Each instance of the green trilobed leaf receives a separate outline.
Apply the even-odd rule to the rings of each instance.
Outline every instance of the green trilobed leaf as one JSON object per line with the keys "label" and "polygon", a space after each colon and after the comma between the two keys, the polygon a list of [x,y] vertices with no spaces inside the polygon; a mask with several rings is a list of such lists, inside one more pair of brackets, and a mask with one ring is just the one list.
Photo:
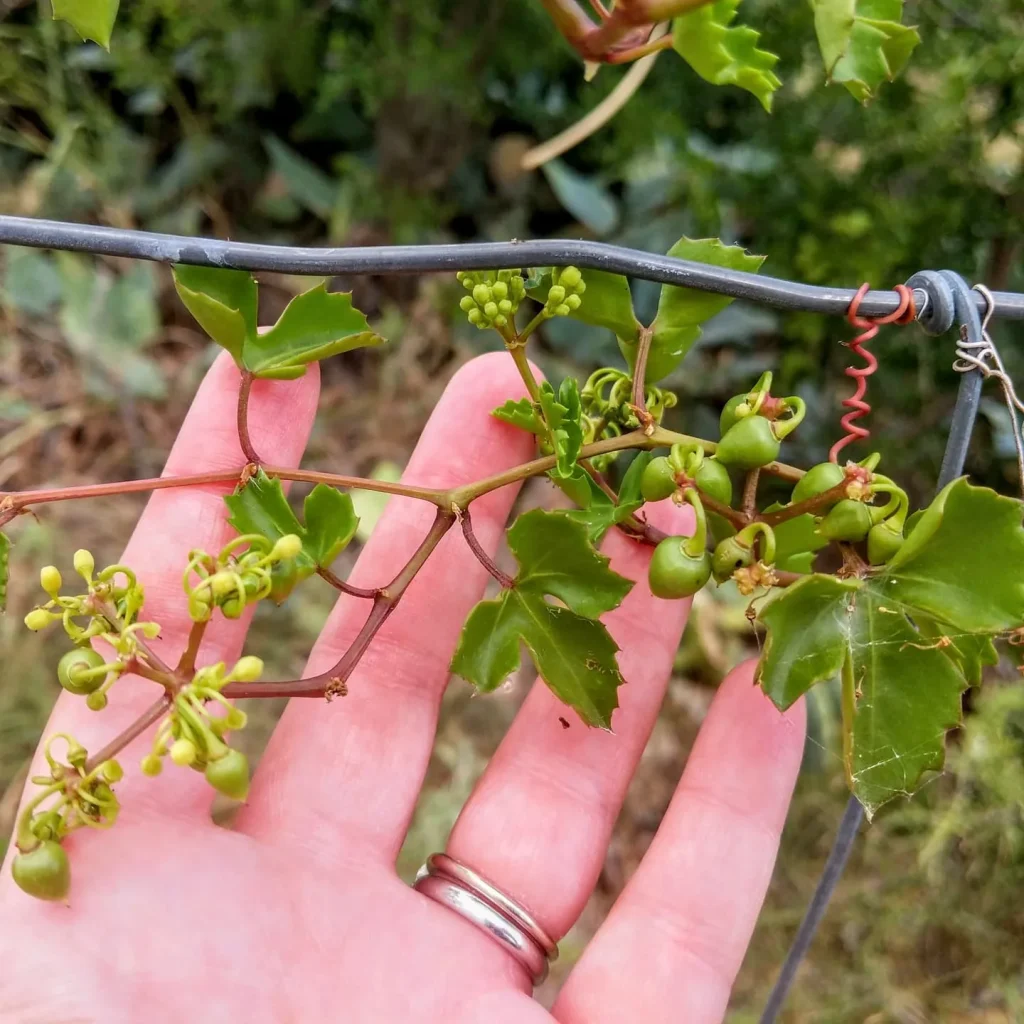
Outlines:
{"label": "green trilobed leaf", "polygon": [[881,576],[887,597],[909,608],[912,618],[915,609],[952,626],[956,632],[993,634],[1018,627],[1024,620],[1024,532],[1021,502],[970,484],[962,477],[945,487],[926,510],[914,530]]}
{"label": "green trilobed leaf", "polygon": [[183,303],[200,325],[215,342],[229,352],[239,368],[244,368],[244,348],[257,335],[257,311],[258,293],[256,281],[249,272],[182,265],[173,267],[173,278],[177,292]]}
{"label": "green trilobed leaf", "polygon": [[268,331],[252,339],[245,352],[246,366],[258,377],[288,379],[303,376],[308,364],[354,349],[379,345],[385,340],[369,329],[365,316],[353,307],[350,293],[327,293],[325,285],[320,285],[292,299],[275,325]]}
{"label": "green trilobed leaf", "polygon": [[238,366],[260,378],[292,379],[302,376],[309,364],[346,351],[381,344],[384,340],[369,329],[365,316],[353,307],[349,293],[328,293],[322,284],[293,298],[275,325],[261,334],[257,329],[257,284],[250,274],[240,271],[179,265],[173,269],[175,286],[182,301],[210,337],[230,353]]}
{"label": "green trilobed leaf", "polygon": [[9,563],[10,541],[6,534],[0,532],[0,612],[6,611],[9,577]]}
{"label": "green trilobed leaf", "polygon": [[94,41],[104,48],[109,50],[110,41],[119,6],[119,0],[52,0],[53,19],[66,20],[83,39]]}
{"label": "green trilobed leaf", "polygon": [[[684,287],[664,285],[661,291],[657,314],[651,328],[653,332],[647,367],[646,378],[648,382],[655,382],[669,375],[679,364],[701,335],[700,324],[724,310],[733,300],[727,297]],[[747,253],[742,247],[726,245],[717,239],[693,240],[683,237],[668,252],[669,256],[736,270],[757,272],[765,258]],[[631,368],[635,363],[637,348],[635,341],[627,344],[620,336],[619,345]]]}
{"label": "green trilobed leaf", "polygon": [[302,550],[296,560],[300,577],[304,578],[320,567],[328,567],[353,538],[358,524],[351,497],[324,484],[317,484],[306,498],[303,509],[305,526],[298,520],[285,495],[279,478],[269,478],[261,468],[234,494],[224,498],[230,514],[229,522],[241,534],[260,534],[273,541],[291,533],[299,536],[303,544]]}
{"label": "green trilobed leaf", "polygon": [[[618,706],[617,688],[623,682],[615,660],[618,647],[596,617],[619,605],[633,583],[608,569],[608,559],[597,552],[589,542],[586,527],[563,513],[534,510],[519,517],[508,532],[508,543],[520,567],[514,584],[496,599],[481,601],[468,617],[452,661],[452,670],[485,692],[497,688],[520,664],[519,644],[525,643],[547,685],[559,699],[575,709],[585,723],[610,729],[613,710]],[[551,604],[553,598],[565,607]]]}
{"label": "green trilobed leaf", "polygon": [[737,86],[755,95],[767,111],[771,111],[773,92],[783,84],[773,71],[779,59],[775,54],[757,48],[759,33],[750,27],[731,25],[741,0],[718,0],[675,18],[672,24],[673,49],[703,78],[712,84]]}
{"label": "green trilobed leaf", "polygon": [[[571,318],[586,324],[611,330],[619,339],[635,340],[640,326],[635,317],[628,280],[622,275],[588,269],[583,271],[583,280],[586,286],[580,307],[569,314]],[[540,302],[545,302],[551,283],[551,268],[540,268],[538,275],[528,288],[528,295]]]}
{"label": "green trilobed leaf", "polygon": [[764,608],[759,616],[769,630],[757,677],[762,689],[783,710],[816,683],[834,677],[849,660],[854,691],[844,750],[850,787],[870,816],[889,799],[912,793],[926,771],[942,769],[946,732],[960,723],[960,696],[970,683],[960,658],[948,656],[946,646],[911,623],[904,610],[888,602],[882,581],[840,580],[816,574],[798,582]]}
{"label": "green trilobed leaf", "polygon": [[903,0],[810,0],[813,9],[816,32],[828,80],[842,84],[859,102],[867,102],[884,82],[893,80],[902,71],[920,40],[916,29],[902,25]]}
{"label": "green trilobed leaf", "polygon": [[545,432],[545,427],[530,399],[524,398],[517,401],[509,400],[499,407],[492,411],[492,416],[508,424],[531,432],[539,436],[543,436]]}
{"label": "green trilobed leaf", "polygon": [[552,475],[568,479],[576,474],[577,462],[583,439],[582,426],[582,413],[577,381],[573,378],[567,378],[560,384],[557,394],[548,382],[543,382],[540,391],[540,403],[546,421],[550,427],[557,463]]}

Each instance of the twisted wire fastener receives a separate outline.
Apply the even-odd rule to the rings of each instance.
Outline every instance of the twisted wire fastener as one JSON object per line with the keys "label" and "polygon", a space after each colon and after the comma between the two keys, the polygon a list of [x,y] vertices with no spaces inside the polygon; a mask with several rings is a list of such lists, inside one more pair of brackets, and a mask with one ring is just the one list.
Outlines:
{"label": "twisted wire fastener", "polygon": [[850,324],[863,332],[846,344],[851,351],[862,358],[866,364],[862,367],[850,366],[845,369],[846,375],[856,380],[856,388],[853,395],[843,400],[842,405],[850,410],[840,421],[846,433],[829,451],[829,461],[837,463],[839,454],[847,445],[870,436],[870,430],[855,422],[871,413],[871,405],[863,399],[867,390],[867,379],[875,373],[878,367],[878,362],[874,355],[863,347],[878,334],[880,325],[896,323],[905,324],[912,322],[917,316],[912,289],[904,285],[896,285],[894,289],[900,297],[900,304],[895,312],[884,317],[870,319],[857,315],[860,305],[871,286],[867,282],[860,287],[847,312],[847,319]]}
{"label": "twisted wire fastener", "polygon": [[1012,380],[1006,371],[1000,354],[988,330],[995,304],[991,291],[985,285],[975,285],[974,289],[986,299],[987,307],[982,323],[982,341],[970,342],[966,326],[961,328],[953,369],[962,374],[976,369],[986,378],[993,377],[1000,382],[1010,418],[1018,463],[1019,486],[1024,497],[1024,438],[1021,433],[1024,427],[1018,419],[1017,412],[1024,414],[1024,404],[1018,396]]}

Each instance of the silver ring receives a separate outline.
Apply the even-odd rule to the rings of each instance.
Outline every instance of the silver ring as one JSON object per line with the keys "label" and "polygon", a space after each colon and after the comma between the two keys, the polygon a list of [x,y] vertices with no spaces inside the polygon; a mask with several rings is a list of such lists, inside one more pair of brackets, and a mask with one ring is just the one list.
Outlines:
{"label": "silver ring", "polygon": [[451,909],[499,942],[523,966],[535,985],[539,985],[547,975],[550,962],[558,957],[557,946],[528,911],[512,900],[488,880],[467,866],[444,854],[435,854],[428,858],[413,886],[418,891]]}

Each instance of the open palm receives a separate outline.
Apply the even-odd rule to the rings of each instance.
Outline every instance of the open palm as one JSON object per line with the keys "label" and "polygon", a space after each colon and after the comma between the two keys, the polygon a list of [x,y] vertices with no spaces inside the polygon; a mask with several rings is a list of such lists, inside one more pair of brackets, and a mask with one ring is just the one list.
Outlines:
{"label": "open palm", "polygon": [[[138,740],[120,757],[127,775],[117,788],[124,809],[112,833],[76,833],[66,841],[75,876],[68,904],[39,904],[14,887],[7,866],[0,881],[0,1020],[7,1022],[403,1022],[566,1022],[720,1022],[769,879],[804,740],[801,708],[782,717],[753,686],[750,664],[731,674],[715,699],[672,804],[645,859],[567,982],[550,1014],[531,998],[529,979],[501,946],[450,910],[404,885],[394,868],[426,770],[451,652],[466,614],[481,595],[488,577],[454,531],[442,541],[360,663],[342,700],[292,700],[270,743],[232,831],[210,821],[211,791],[201,775],[169,766],[158,779],[145,778],[137,767],[149,739]],[[558,722],[565,711],[542,683],[534,687],[454,828],[447,848],[528,908],[555,939],[572,927],[595,883],[621,802],[659,709],[689,604],[652,598],[645,581],[648,550],[614,533],[604,543],[615,570],[640,582],[606,622],[620,646],[624,686],[612,734]],[[438,405],[408,466],[406,481],[440,488],[476,479],[529,459],[533,439],[489,417],[489,410],[523,390],[510,359],[497,354],[476,359],[457,374]],[[157,649],[174,659],[190,627],[180,581],[189,548],[217,549],[230,535],[218,486],[155,493],[124,555],[147,587],[146,617],[164,625]],[[229,359],[221,358],[205,380],[168,461],[167,474],[197,473],[240,465],[233,406],[238,377]],[[272,464],[298,464],[315,413],[318,386],[315,366],[303,380],[257,383],[249,407],[255,448]],[[395,497],[361,556],[351,582],[373,587],[395,575],[426,532],[434,513],[430,505]],[[102,716],[65,693],[57,703],[46,732],[71,731],[89,748],[99,747],[154,700],[153,684],[135,679],[117,685]],[[363,623],[367,602],[342,596],[310,659],[313,673],[334,663]],[[485,549],[494,551],[516,495],[511,485],[473,503],[474,528]],[[248,623],[218,619],[206,635],[200,663],[237,659]],[[683,529],[686,515],[667,502],[651,510],[662,529]]]}

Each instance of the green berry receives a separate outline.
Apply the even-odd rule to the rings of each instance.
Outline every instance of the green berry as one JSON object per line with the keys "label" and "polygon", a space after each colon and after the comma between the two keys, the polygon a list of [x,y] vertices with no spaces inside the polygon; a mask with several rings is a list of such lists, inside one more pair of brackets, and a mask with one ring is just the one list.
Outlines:
{"label": "green berry", "polygon": [[888,563],[900,549],[904,542],[903,532],[890,521],[885,521],[875,525],[869,530],[867,539],[868,543],[867,548],[869,562],[873,565],[883,565]]}
{"label": "green berry", "polygon": [[729,579],[737,569],[747,567],[753,564],[754,556],[752,548],[742,542],[736,537],[726,537],[716,547],[712,556],[712,571],[716,581],[723,582]]}
{"label": "green berry", "polygon": [[[814,466],[798,481],[793,490],[791,500],[793,504],[801,503],[837,486],[846,478],[844,468],[835,463],[827,462]],[[827,508],[834,507],[834,503]]]}
{"label": "green berry", "polygon": [[219,792],[235,800],[244,801],[248,793],[249,783],[249,770],[247,758],[243,753],[228,747],[226,753],[216,760],[212,760],[206,765],[205,776],[208,782]]}
{"label": "green berry", "polygon": [[767,465],[778,457],[781,445],[770,421],[758,415],[753,415],[738,421],[729,428],[719,443],[715,454],[718,461],[724,465],[743,470],[749,470]]}
{"label": "green berry", "polygon": [[671,496],[677,489],[674,471],[671,466],[668,458],[661,456],[653,459],[644,470],[641,479],[641,493],[645,501],[654,502],[663,500]]}
{"label": "green berry", "polygon": [[698,489],[703,493],[726,505],[730,505],[733,497],[733,490],[732,481],[728,471],[722,463],[713,458],[705,458],[697,472],[694,479]]}
{"label": "green berry", "polygon": [[856,542],[865,540],[872,525],[872,516],[869,507],[862,502],[851,499],[843,499],[835,505],[829,513],[822,519],[817,528],[817,532],[823,537],[831,541]]}
{"label": "green berry", "polygon": [[93,711],[101,711],[107,706],[108,700],[106,694],[101,691],[97,691],[88,694],[85,701],[87,708]]}
{"label": "green berry", "polygon": [[58,663],[57,672],[60,685],[70,693],[81,696],[92,694],[104,684],[104,676],[81,678],[81,674],[85,671],[99,668],[105,664],[105,660],[98,652],[88,647],[79,647],[65,653]]}
{"label": "green berry", "polygon": [[682,537],[669,537],[658,544],[649,564],[648,577],[650,589],[655,596],[665,599],[677,599],[689,597],[705,586],[711,575],[712,567],[711,559],[705,551],[695,558],[686,552],[684,545],[687,539]]}
{"label": "green berry", "polygon": [[16,854],[12,864],[12,874],[17,885],[29,895],[42,900],[58,901],[66,898],[70,887],[70,867],[67,855],[60,845],[52,840],[47,840],[28,852]]}
{"label": "green berry", "polygon": [[745,414],[750,415],[749,397],[747,393],[732,396],[725,405],[720,415],[720,435],[724,436],[727,431],[741,419],[746,417],[739,411],[741,406],[745,407]]}

